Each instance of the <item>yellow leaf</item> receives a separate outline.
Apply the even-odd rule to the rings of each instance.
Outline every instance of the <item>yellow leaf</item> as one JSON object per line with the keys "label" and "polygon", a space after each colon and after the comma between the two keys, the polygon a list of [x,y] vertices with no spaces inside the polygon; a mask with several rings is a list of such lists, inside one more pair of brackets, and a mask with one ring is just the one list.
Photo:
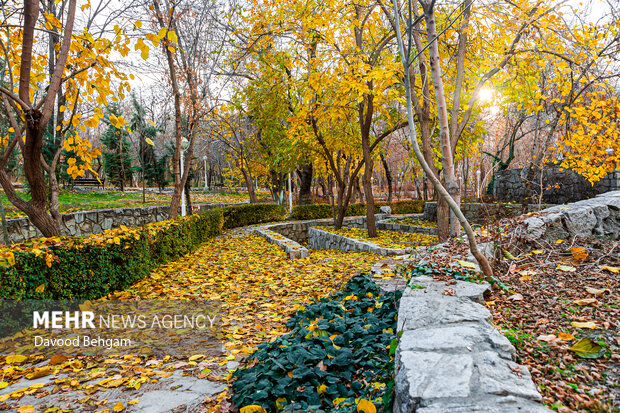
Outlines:
{"label": "yellow leaf", "polygon": [[589,254],[584,247],[571,247],[571,249],[570,250],[573,256],[576,260],[585,260],[588,256]]}
{"label": "yellow leaf", "polygon": [[8,355],[5,360],[6,364],[19,364],[24,362],[28,360],[28,356],[22,355]]}
{"label": "yellow leaf", "polygon": [[564,341],[569,341],[575,338],[575,336],[569,333],[560,332],[559,334],[558,332],[558,338],[559,338]]}
{"label": "yellow leaf", "polygon": [[474,263],[467,261],[459,260],[457,261],[459,265],[465,268],[476,269],[476,265]]}
{"label": "yellow leaf", "polygon": [[584,328],[593,329],[597,329],[598,327],[595,322],[589,321],[587,322],[571,322],[571,326],[572,325],[577,328]]}
{"label": "yellow leaf", "polygon": [[616,274],[620,273],[620,267],[615,267],[604,265],[606,266],[601,266],[601,270],[606,270],[612,273]]}
{"label": "yellow leaf", "polygon": [[137,28],[141,28],[142,26],[142,22],[139,20],[137,20],[134,24],[135,27]]}
{"label": "yellow leaf", "polygon": [[157,36],[159,39],[163,39],[166,35],[167,29],[165,27],[161,27],[159,31],[157,35]]}
{"label": "yellow leaf", "polygon": [[287,403],[287,399],[283,397],[280,397],[276,399],[276,405],[277,409],[282,409],[285,405]]}
{"label": "yellow leaf", "polygon": [[42,284],[40,285],[34,290],[38,293],[42,293],[45,289],[45,284]]}
{"label": "yellow leaf", "polygon": [[125,410],[125,408],[122,402],[118,402],[114,405],[113,410],[113,412],[121,412]]}
{"label": "yellow leaf", "polygon": [[54,372],[54,369],[49,366],[44,366],[46,367],[37,368],[31,373],[27,374],[25,377],[29,380],[33,380],[39,378],[44,377]]}
{"label": "yellow leaf", "polygon": [[189,358],[189,361],[193,361],[201,359],[205,357],[205,355],[203,355],[197,354],[199,355],[194,355]]}
{"label": "yellow leaf", "polygon": [[52,267],[52,263],[53,263],[55,258],[54,255],[50,254],[46,254],[46,258],[45,259],[46,265],[50,268]]}
{"label": "yellow leaf", "polygon": [[327,390],[327,386],[324,384],[320,384],[322,385],[317,386],[317,393],[320,395],[324,394]]}
{"label": "yellow leaf", "polygon": [[369,401],[366,399],[361,399],[357,404],[357,412],[370,413],[376,413],[376,408],[373,403]]}
{"label": "yellow leaf", "polygon": [[114,237],[113,240],[114,243],[118,245],[120,245],[120,238],[118,237]]}
{"label": "yellow leaf", "polygon": [[583,358],[587,358],[594,359],[600,357],[605,351],[603,347],[593,341],[589,338],[583,338],[569,348],[579,356]]}
{"label": "yellow leaf", "polygon": [[240,413],[267,413],[265,409],[262,407],[258,405],[250,405],[243,407],[240,409]]}
{"label": "yellow leaf", "polygon": [[24,405],[26,406],[21,406],[16,409],[17,413],[33,413],[35,412],[35,408],[31,405]]}
{"label": "yellow leaf", "polygon": [[9,384],[8,382],[0,381],[0,389],[2,389],[6,388]]}
{"label": "yellow leaf", "polygon": [[178,42],[178,38],[175,32],[173,31],[169,31],[168,30],[167,35],[168,40],[174,43],[176,43]]}
{"label": "yellow leaf", "polygon": [[598,300],[595,298],[587,298],[585,299],[577,299],[573,302],[579,305],[582,306],[593,304],[598,304]]}
{"label": "yellow leaf", "polygon": [[133,400],[129,400],[128,403],[130,405],[134,405],[139,403],[139,399],[131,399]]}
{"label": "yellow leaf", "polygon": [[532,252],[531,250],[531,254],[535,255],[539,255],[544,253],[544,250],[533,250]]}
{"label": "yellow leaf", "polygon": [[149,137],[145,138],[145,142],[149,145],[154,146],[154,142],[149,138],[147,138]]}

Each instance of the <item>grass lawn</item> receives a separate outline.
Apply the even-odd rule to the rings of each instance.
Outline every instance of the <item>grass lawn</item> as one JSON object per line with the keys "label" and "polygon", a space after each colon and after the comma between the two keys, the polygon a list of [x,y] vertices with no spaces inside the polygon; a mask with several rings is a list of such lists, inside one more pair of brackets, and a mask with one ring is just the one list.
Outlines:
{"label": "grass lawn", "polygon": [[[153,206],[160,205],[168,205],[171,199],[172,193],[146,193],[146,204],[142,204],[142,192],[135,192],[105,191],[80,193],[62,189],[59,195],[60,211],[65,213],[85,210],[128,207],[137,207],[145,205]],[[193,203],[231,203],[248,201],[248,197],[247,193],[205,192],[191,192],[191,199]],[[0,191],[0,199],[4,206],[7,218],[14,218],[26,216],[10,203],[3,191]],[[25,200],[31,199],[29,195],[26,191],[20,191],[19,194]]]}

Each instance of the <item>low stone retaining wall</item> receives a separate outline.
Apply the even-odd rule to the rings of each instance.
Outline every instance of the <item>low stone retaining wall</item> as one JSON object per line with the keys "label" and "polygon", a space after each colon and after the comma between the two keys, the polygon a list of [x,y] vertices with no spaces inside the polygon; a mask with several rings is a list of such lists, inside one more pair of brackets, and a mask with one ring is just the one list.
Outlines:
{"label": "low stone retaining wall", "polygon": [[288,259],[299,259],[308,257],[309,253],[308,249],[296,242],[288,238],[287,238],[276,232],[271,230],[267,227],[258,227],[254,232],[268,241],[276,244],[286,252]]}
{"label": "low stone retaining wall", "polygon": [[[473,222],[482,222],[485,218],[490,217],[494,218],[501,217],[518,216],[521,212],[523,207],[519,204],[504,204],[482,203],[461,203],[461,209],[466,218]],[[437,202],[431,201],[426,201],[424,209],[424,219],[430,221],[437,221]],[[548,204],[539,205],[537,204],[531,204],[527,207],[529,212],[535,212],[553,206]]]}
{"label": "low stone retaining wall", "polygon": [[[419,233],[431,235],[438,235],[438,229],[431,227],[426,227],[411,225],[404,224],[400,224],[388,221],[377,222],[377,230],[388,230],[409,233]],[[422,219],[422,215],[410,215],[413,216],[418,216]]]}
{"label": "low stone retaining wall", "polygon": [[551,412],[540,404],[541,398],[526,367],[517,365],[513,361],[515,350],[509,341],[488,323],[492,320],[491,314],[483,305],[483,294],[489,286],[460,281],[448,283],[421,276],[412,280],[416,288],[407,287],[400,302],[398,318],[398,329],[402,334],[396,353],[395,396],[394,413],[521,412],[526,413]]}
{"label": "low stone retaining wall", "polygon": [[401,249],[389,248],[385,248],[370,242],[365,242],[335,234],[315,228],[309,228],[308,233],[309,237],[308,244],[309,248],[314,249],[333,249],[347,251],[352,251],[369,252],[381,255],[402,255],[407,254],[412,251],[413,248]]}
{"label": "low stone retaining wall", "polygon": [[523,227],[518,229],[519,234],[531,241],[542,239],[553,241],[560,239],[565,239],[576,236],[580,237],[595,236],[607,236],[620,240],[620,191],[614,191],[599,195],[594,198],[565,205],[552,207],[544,210],[539,214],[523,220]]}
{"label": "low stone retaining wall", "polygon": [[[168,219],[170,206],[146,206],[141,207],[106,209],[73,212],[63,214],[61,226],[61,234],[68,236],[86,236],[124,225],[128,227],[138,227],[149,223],[162,221]],[[41,233],[35,226],[31,224],[28,217],[7,220],[7,228],[11,242],[19,243],[31,238],[42,237]],[[243,203],[233,204],[203,204],[193,205],[193,212],[201,211]]]}

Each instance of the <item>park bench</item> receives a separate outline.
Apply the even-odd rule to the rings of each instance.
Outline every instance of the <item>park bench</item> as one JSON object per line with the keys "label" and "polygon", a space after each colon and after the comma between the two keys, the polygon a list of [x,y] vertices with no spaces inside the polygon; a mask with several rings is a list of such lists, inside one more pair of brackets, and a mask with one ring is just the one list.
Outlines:
{"label": "park bench", "polygon": [[96,186],[96,187],[100,186],[103,188],[105,183],[105,179],[101,179],[101,180],[94,178],[78,178],[73,181],[73,185],[76,186]]}

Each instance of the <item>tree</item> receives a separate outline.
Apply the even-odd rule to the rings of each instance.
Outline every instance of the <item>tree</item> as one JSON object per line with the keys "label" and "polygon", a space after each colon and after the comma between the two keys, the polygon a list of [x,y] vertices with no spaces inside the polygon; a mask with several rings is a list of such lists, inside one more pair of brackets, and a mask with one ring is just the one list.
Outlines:
{"label": "tree", "polygon": [[[117,52],[123,56],[127,56],[129,40],[120,26],[116,25],[112,41],[104,37],[104,28],[97,37],[90,32],[90,22],[84,28],[74,32],[77,10],[77,0],[68,0],[63,8],[56,10],[54,1],[47,4],[31,0],[25,0],[23,5],[6,5],[13,10],[4,9],[0,42],[6,64],[2,74],[9,87],[0,86],[4,110],[11,124],[13,136],[0,162],[0,183],[11,203],[26,214],[44,236],[60,235],[59,191],[56,175],[56,164],[60,157],[61,149],[72,150],[84,161],[84,167],[69,166],[73,178],[81,175],[90,168],[90,163],[98,154],[89,142],[76,135],[66,136],[66,130],[69,126],[76,128],[96,127],[103,114],[100,110],[86,117],[77,112],[78,105],[86,99],[106,103],[109,96],[117,93],[122,96],[127,87],[127,76],[117,70],[110,58],[110,53]],[[31,199],[25,202],[18,194],[9,177],[6,165],[16,147],[20,149],[23,159],[24,171],[31,193]],[[70,112],[69,118],[54,117],[53,125],[64,141],[57,141],[58,147],[50,165],[43,157],[43,136],[56,109],[58,113]],[[34,35],[38,31],[49,33],[48,37]],[[110,80],[115,78],[120,81],[115,89]],[[60,107],[55,106],[59,95],[63,97]],[[80,9],[82,13],[91,6],[86,4]],[[46,82],[46,64],[49,77]],[[45,178],[45,173],[50,177],[48,182]],[[48,202],[48,190],[52,194]],[[50,5],[49,11],[43,8]]]}
{"label": "tree", "polygon": [[108,126],[102,135],[101,140],[107,150],[103,153],[105,174],[112,183],[122,191],[124,191],[126,182],[131,182],[132,178],[133,169],[131,165],[133,160],[130,151],[130,144],[128,140],[129,133],[122,125],[124,122],[120,113],[120,106],[112,104],[107,107],[108,116],[104,121]]}

